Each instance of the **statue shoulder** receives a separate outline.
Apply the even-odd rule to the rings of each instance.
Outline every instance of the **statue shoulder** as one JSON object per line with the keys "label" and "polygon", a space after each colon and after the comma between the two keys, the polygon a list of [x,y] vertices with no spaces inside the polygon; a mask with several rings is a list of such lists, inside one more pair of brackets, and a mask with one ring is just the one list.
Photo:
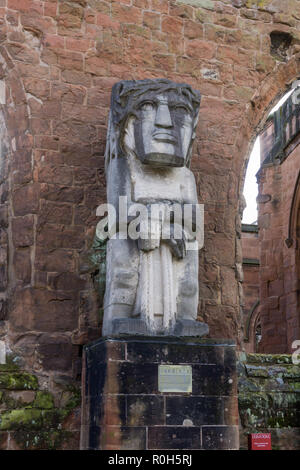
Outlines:
{"label": "statue shoulder", "polygon": [[184,177],[190,181],[192,182],[193,180],[193,182],[195,181],[195,177],[193,172],[188,168],[186,167],[182,167],[181,170],[183,177]]}

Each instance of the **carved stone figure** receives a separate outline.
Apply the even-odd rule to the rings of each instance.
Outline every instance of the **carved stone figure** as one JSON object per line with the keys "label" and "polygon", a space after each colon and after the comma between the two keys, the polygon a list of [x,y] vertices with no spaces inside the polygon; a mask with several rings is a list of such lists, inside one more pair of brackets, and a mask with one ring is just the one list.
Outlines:
{"label": "carved stone figure", "polygon": [[[106,152],[107,201],[117,210],[116,236],[107,241],[106,270],[106,289],[104,299],[103,335],[137,334],[152,335],[201,336],[208,333],[208,325],[196,321],[198,301],[198,259],[197,240],[194,233],[179,225],[174,218],[173,208],[187,204],[192,205],[191,226],[195,228],[195,208],[198,202],[194,176],[189,167],[200,103],[200,94],[188,85],[175,83],[165,79],[124,81],[114,85],[112,92]],[[136,240],[126,236],[129,223],[134,220],[132,210],[137,203],[144,209],[139,220],[140,234],[146,226],[147,235]],[[129,216],[125,224],[120,220],[119,197],[124,197]],[[152,210],[154,206],[160,209],[154,214]],[[164,236],[164,230],[169,234]]]}

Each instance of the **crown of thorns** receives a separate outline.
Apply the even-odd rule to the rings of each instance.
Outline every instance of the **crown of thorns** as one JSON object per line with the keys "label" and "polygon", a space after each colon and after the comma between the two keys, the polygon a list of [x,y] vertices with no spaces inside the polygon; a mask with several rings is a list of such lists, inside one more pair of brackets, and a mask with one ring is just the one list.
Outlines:
{"label": "crown of thorns", "polygon": [[135,109],[135,105],[141,96],[149,92],[164,93],[172,91],[183,96],[191,103],[195,119],[198,115],[201,97],[200,92],[191,88],[188,84],[182,83],[176,83],[166,79],[144,79],[146,80],[128,81],[122,81],[115,84],[112,89],[111,101],[112,119],[114,126],[122,126],[129,112]]}
{"label": "crown of thorns", "polygon": [[[199,91],[193,89],[190,85],[183,83],[178,83],[165,79],[146,79],[144,80],[121,81],[113,85],[111,97],[111,104],[108,127],[107,138],[107,142],[105,154],[105,167],[107,168],[111,159],[125,156],[125,151],[122,145],[122,136],[129,115],[134,113],[137,105],[141,96],[150,92],[154,92],[161,94],[168,92],[174,92],[186,98],[192,106],[194,122],[194,129],[197,124],[199,110],[200,106],[201,96]],[[189,150],[187,164],[189,165],[191,155]]]}

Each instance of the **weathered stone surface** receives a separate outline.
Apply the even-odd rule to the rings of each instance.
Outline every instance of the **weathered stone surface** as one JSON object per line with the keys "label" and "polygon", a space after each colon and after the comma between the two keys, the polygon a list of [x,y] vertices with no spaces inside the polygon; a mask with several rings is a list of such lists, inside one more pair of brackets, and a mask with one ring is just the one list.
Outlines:
{"label": "weathered stone surface", "polygon": [[[37,375],[23,371],[18,364],[20,358],[12,356],[7,356],[7,364],[0,364],[0,402],[1,406],[0,419],[0,435],[1,449],[12,450],[39,449],[79,448],[79,423],[75,421],[76,407],[78,407],[79,389],[74,386],[61,385],[59,392],[56,396],[48,391],[40,389]],[[68,393],[66,401],[58,400],[60,395]],[[65,430],[65,423],[69,419],[68,431]]]}
{"label": "weathered stone surface", "polygon": [[37,247],[36,252],[36,262],[35,266],[37,270],[40,270],[46,272],[65,272],[72,273],[75,269],[75,261],[74,252],[71,250],[58,248],[56,249],[50,249],[50,247]]}
{"label": "weathered stone surface", "polygon": [[[201,154],[201,161],[208,160],[212,148],[218,143],[231,146],[232,157],[237,163],[234,171],[238,174],[246,151],[234,142],[238,135],[249,135],[263,115],[264,110],[277,93],[285,88],[286,81],[298,76],[295,63],[292,58],[274,81],[275,65],[272,61],[270,33],[273,16],[278,30],[289,28],[296,38],[298,10],[294,7],[294,18],[288,6],[275,2],[260,6],[256,3],[237,0],[223,4],[209,0],[185,0],[175,3],[165,0],[149,1],[141,0],[131,4],[127,3],[119,5],[109,1],[58,5],[56,1],[48,2],[43,9],[35,2],[13,2],[5,7],[3,41],[9,38],[10,58],[3,47],[2,54],[9,70],[13,70],[15,61],[18,61],[20,77],[13,75],[7,81],[9,107],[5,115],[12,148],[12,195],[15,217],[37,214],[37,228],[48,218],[48,223],[70,225],[73,206],[68,213],[67,205],[83,203],[84,194],[92,193],[88,179],[79,177],[82,167],[103,167],[103,148],[110,90],[115,81],[130,77],[136,78],[168,76],[175,81],[186,81],[202,91],[204,98],[216,96],[222,101],[235,100],[236,115],[230,125],[224,125],[222,114],[214,111],[212,106],[207,110],[213,114],[214,126],[209,125],[205,118],[200,124],[198,137],[204,136],[208,144]],[[223,190],[213,193],[205,179],[201,183],[202,202],[208,203],[208,196],[218,205],[220,196],[225,202],[233,180],[227,180]],[[218,334],[236,336],[234,324],[223,315],[211,319],[212,335]],[[84,226],[94,211],[94,203],[89,196],[75,223]],[[234,251],[227,247],[228,259],[219,258],[217,266],[233,264]],[[227,243],[220,213],[216,216],[221,243]],[[75,251],[82,248],[79,242],[65,234]],[[42,237],[42,243],[52,245],[54,226],[51,235]],[[35,264],[43,264],[42,251],[36,250]],[[19,19],[26,32],[22,34],[11,29],[18,24]],[[212,186],[219,189],[223,184],[223,177],[218,176]],[[224,158],[216,161],[216,171],[224,166]],[[253,107],[245,108],[258,89]],[[138,41],[141,37],[147,41],[147,49]],[[217,65],[213,56],[215,49],[220,60]],[[214,251],[214,247],[209,245],[208,260]],[[264,49],[260,52],[260,39],[263,35]],[[39,203],[41,197],[54,204]],[[103,191],[98,193],[102,203],[105,197]],[[255,51],[259,53],[257,62],[253,60]],[[36,36],[29,32],[32,28],[38,32]],[[32,112],[28,117],[26,102]],[[205,69],[216,73],[201,73]],[[51,268],[48,272],[62,272]],[[53,152],[50,160],[47,151]],[[241,120],[245,115],[245,126]],[[206,236],[210,235],[208,226]],[[264,83],[267,72],[269,77]],[[245,128],[238,132],[241,125]],[[200,160],[196,151],[195,158]]]}
{"label": "weathered stone surface", "polygon": [[[236,448],[238,444],[238,422],[236,388],[235,346],[227,342],[195,339],[145,337],[140,338],[131,338],[98,340],[85,348],[82,386],[83,394],[82,449],[131,449],[135,444],[140,449],[203,449],[204,436],[212,429],[216,434],[213,441],[206,445],[210,448]],[[182,364],[189,365],[192,369],[192,394],[173,392],[164,393],[158,391],[158,368],[160,364],[174,365]],[[221,428],[229,436],[222,441],[216,430]],[[205,357],[211,363],[198,366],[197,357],[201,361]],[[141,431],[137,442],[137,426]],[[112,430],[111,439],[107,437]],[[120,430],[128,431],[121,434]]]}
{"label": "weathered stone surface", "polygon": [[15,251],[13,263],[14,261],[14,265],[15,273],[17,279],[21,281],[25,284],[29,284],[31,281],[31,272],[32,274],[31,265],[31,252],[30,248],[25,248],[23,249]]}
{"label": "weathered stone surface", "polygon": [[149,450],[160,449],[201,449],[200,438],[200,427],[190,427],[186,426],[174,427],[175,426],[163,427],[157,426],[155,427],[149,427],[148,432],[148,442]]}
{"label": "weathered stone surface", "polygon": [[37,378],[33,375],[25,373],[14,373],[4,372],[0,374],[0,389],[19,390],[33,390],[37,389],[38,385]]}
{"label": "weathered stone surface", "polygon": [[75,355],[76,347],[71,345],[66,337],[57,337],[53,338],[46,336],[42,338],[38,347],[38,353],[42,364],[46,369],[51,370],[70,371],[72,368],[72,360]]}
{"label": "weathered stone surface", "polygon": [[21,248],[27,247],[33,245],[34,241],[34,217],[31,215],[27,215],[27,216],[15,218],[12,221],[13,240],[15,247],[23,247]]}
{"label": "weathered stone surface", "polygon": [[37,213],[39,206],[39,184],[31,184],[22,187],[15,190],[12,197],[14,209],[14,214],[17,216],[22,216],[28,214]]}
{"label": "weathered stone surface", "polygon": [[129,396],[127,399],[127,421],[128,425],[132,426],[134,425],[139,426],[155,426],[164,424],[164,402],[164,398],[156,395],[150,396],[141,395],[139,396]]}
{"label": "weathered stone surface", "polygon": [[26,288],[17,292],[14,301],[14,305],[11,311],[11,318],[13,321],[13,328],[17,330],[24,330],[50,331],[54,332],[63,331],[72,331],[77,325],[77,316],[74,310],[75,300],[74,294],[51,291],[44,289],[38,289]]}
{"label": "weathered stone surface", "polygon": [[184,356],[185,360],[189,363],[201,364],[222,365],[224,362],[224,355],[222,349],[213,347],[214,343],[213,341],[211,345],[203,345],[201,348],[197,347],[197,342],[190,344],[188,351],[185,347],[184,343],[176,342],[170,342],[166,350],[160,348],[159,344],[151,343],[149,344],[141,342],[142,343],[127,343],[127,357],[129,362],[140,363],[144,364],[150,362],[155,363],[166,362],[167,357],[169,361],[176,362],[178,355]]}
{"label": "weathered stone surface", "polygon": [[[54,317],[44,294],[37,295],[34,288],[49,291],[48,276],[64,273],[79,274],[77,262],[81,250],[88,248],[86,241],[94,239],[91,228],[97,205],[105,201],[103,170],[105,137],[110,89],[119,80],[167,77],[177,82],[187,82],[217,107],[207,106],[210,120],[200,119],[193,158],[199,199],[206,207],[205,237],[208,246],[200,265],[214,265],[207,275],[211,277],[216,270],[229,285],[231,277],[227,273],[234,269],[237,255],[235,222],[244,163],[252,139],[271,106],[299,76],[297,53],[299,37],[299,8],[297,2],[234,0],[219,2],[211,0],[184,0],[176,3],[166,0],[140,0],[117,2],[94,0],[73,2],[17,0],[0,1],[1,13],[0,77],[6,88],[5,103],[1,108],[0,203],[10,208],[1,227],[1,305],[1,339],[9,334],[8,342],[13,350],[18,339],[13,334],[16,325],[23,342],[23,355],[29,368],[40,367],[36,353],[39,337],[36,327],[50,329],[53,335],[68,330],[68,341],[87,343],[99,333],[99,304],[94,299],[94,289],[88,278],[84,293],[70,290],[66,291],[66,300],[54,302]],[[199,307],[199,318],[208,323],[212,337],[240,338],[240,298],[232,305],[224,305],[218,277],[213,280],[201,272],[200,282],[208,296]],[[297,315],[294,280],[287,274],[281,287],[291,289],[288,298],[279,300],[280,315],[269,303],[262,303],[274,325],[265,324],[266,351],[286,352],[294,337],[300,338],[299,328],[291,318]],[[3,430],[1,437],[1,447],[19,448],[27,441],[29,448],[50,448],[68,445],[54,433],[39,435],[39,443],[35,443],[36,432],[13,432],[10,436]],[[34,215],[36,230],[31,247],[15,247],[12,242],[19,235],[12,231],[8,250],[3,240],[8,240],[7,227],[11,217],[21,218]],[[262,275],[261,293],[267,297],[268,281],[275,281],[281,248],[277,244],[262,245],[262,250],[269,253]],[[31,289],[32,301],[27,296],[22,309],[22,290],[25,282]],[[279,326],[284,312],[288,312],[288,326],[285,332]],[[296,433],[286,431],[285,446],[297,439]],[[272,181],[260,174],[261,183],[272,187]],[[171,33],[157,29],[159,21]],[[273,429],[274,439],[281,439],[280,432]],[[272,225],[267,229],[277,233],[280,228]],[[78,445],[78,436],[72,440],[70,447]],[[274,189],[279,189],[279,180],[274,178]],[[271,288],[275,297],[278,286],[272,284]],[[8,272],[6,258],[13,265]],[[52,386],[44,369],[46,383]],[[293,37],[291,46],[287,47],[289,37]],[[202,50],[193,48],[193,44],[202,46]],[[260,204],[267,209],[270,201]],[[285,271],[291,274],[291,263]],[[13,287],[7,292],[8,281]],[[274,194],[266,189],[262,194]],[[64,310],[58,303],[69,306]],[[98,176],[92,170],[100,169]],[[25,242],[20,235],[18,243]],[[216,100],[225,104],[219,107]]]}
{"label": "weathered stone surface", "polygon": [[207,427],[204,426],[202,430],[203,448],[207,450],[216,449],[220,450],[229,449],[235,449],[237,439],[238,429],[234,427],[211,426]]}
{"label": "weathered stone surface", "polygon": [[[297,253],[299,217],[298,209],[299,205],[299,180],[298,176],[299,164],[299,151],[298,142],[287,145],[285,150],[275,145],[275,116],[266,125],[260,137],[262,149],[262,162],[266,161],[268,154],[270,159],[269,165],[264,165],[260,171],[258,203],[259,224],[262,229],[259,233],[260,253],[260,305],[260,317],[262,332],[262,337],[258,352],[271,353],[293,352],[292,348],[293,342],[299,339],[300,326],[299,317],[299,302],[295,295],[299,281],[299,254]],[[277,119],[280,115],[282,124],[287,113],[285,107],[277,111]],[[275,165],[274,161],[277,156],[281,161],[281,165]],[[295,134],[294,130],[288,140]],[[292,101],[289,99],[285,106]]]}
{"label": "weathered stone surface", "polygon": [[[286,355],[246,354],[243,358],[242,354],[238,365],[239,381],[238,379],[240,427],[241,448],[247,448],[246,437],[248,433],[259,432],[271,432],[272,444],[272,449],[299,449],[299,402],[300,366],[292,364],[292,355]],[[289,434],[292,440],[288,443],[286,439]]]}
{"label": "weathered stone surface", "polygon": [[184,425],[184,420],[189,420],[193,426],[197,426],[218,424],[222,424],[224,419],[224,410],[225,406],[221,397],[210,397],[206,398],[200,397],[166,397],[166,407],[167,419],[166,424],[171,425],[177,425],[179,426]]}

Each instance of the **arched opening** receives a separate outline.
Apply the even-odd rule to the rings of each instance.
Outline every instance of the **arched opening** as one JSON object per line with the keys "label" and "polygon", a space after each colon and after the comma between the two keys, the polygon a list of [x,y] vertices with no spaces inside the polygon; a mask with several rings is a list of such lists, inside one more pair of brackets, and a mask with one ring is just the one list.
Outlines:
{"label": "arched opening", "polygon": [[291,343],[295,340],[299,339],[300,335],[300,168],[298,174],[295,186],[290,210],[289,225],[288,237],[285,242],[289,256],[291,269],[292,283],[290,289],[290,298],[295,300],[295,312],[292,325],[289,331],[289,343]]}
{"label": "arched opening", "polygon": [[[292,189],[298,186],[296,180],[300,165],[300,116],[299,107],[295,100],[298,91],[292,90],[299,84],[295,82],[292,88],[280,100],[264,120],[263,127],[259,126],[260,151],[253,151],[249,161],[248,170],[253,168],[253,160],[260,161],[260,168],[257,174],[258,189],[257,204],[257,224],[250,222],[248,213],[243,221],[250,223],[242,225],[244,281],[244,304],[247,308],[247,295],[249,298],[249,289],[256,283],[260,311],[254,320],[248,311],[244,317],[248,330],[245,335],[245,347],[248,352],[286,353],[291,351],[291,344],[299,335],[299,241],[297,233],[298,213],[294,206],[293,224],[293,235],[286,236],[292,229],[287,216],[295,203],[295,196]],[[253,209],[256,190],[254,182],[250,193],[250,205]],[[250,240],[249,231],[254,235],[256,225],[258,235]],[[252,269],[251,285],[249,281],[249,265]],[[258,268],[254,279],[254,265]],[[294,244],[294,249],[287,252],[288,248]],[[245,186],[247,189],[248,172]],[[252,221],[256,219],[252,214]]]}
{"label": "arched opening", "polygon": [[255,326],[255,352],[259,352],[259,349],[261,341],[262,336],[261,331],[261,327],[260,318],[259,316],[257,324]]}
{"label": "arched opening", "polygon": [[[7,194],[7,172],[9,148],[7,131],[3,114],[0,107],[0,201],[1,199],[0,208],[0,322],[3,322],[3,325],[6,325],[7,315],[7,299],[8,277],[8,239],[7,235],[8,221],[8,202],[6,194]],[[6,326],[0,336],[0,340],[5,342]],[[0,99],[3,105],[3,95]]]}
{"label": "arched opening", "polygon": [[261,340],[261,333],[260,310],[260,304],[258,299],[252,306],[250,311],[247,316],[244,332],[244,348],[247,353],[254,353],[261,352],[259,348]]}
{"label": "arched opening", "polygon": [[299,201],[297,214],[296,233],[296,244],[297,250],[296,255],[297,277],[297,297],[298,317],[298,322],[296,335],[298,339],[300,336],[300,201]]}

